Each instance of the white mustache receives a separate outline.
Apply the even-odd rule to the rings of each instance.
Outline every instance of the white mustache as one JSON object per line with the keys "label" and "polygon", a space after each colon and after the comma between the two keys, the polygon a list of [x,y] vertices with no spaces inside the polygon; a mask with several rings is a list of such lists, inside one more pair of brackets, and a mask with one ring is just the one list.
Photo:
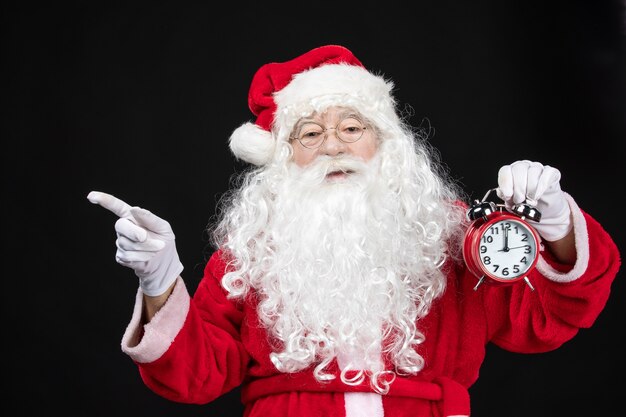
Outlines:
{"label": "white mustache", "polygon": [[365,163],[359,160],[351,158],[344,158],[335,158],[330,160],[325,164],[327,168],[327,173],[339,171],[346,172],[351,172],[360,173],[365,167]]}
{"label": "white mustache", "polygon": [[364,161],[350,157],[343,156],[341,157],[323,157],[304,169],[303,174],[306,178],[316,181],[321,181],[330,173],[335,172],[339,172],[360,174],[365,172],[367,165]]}

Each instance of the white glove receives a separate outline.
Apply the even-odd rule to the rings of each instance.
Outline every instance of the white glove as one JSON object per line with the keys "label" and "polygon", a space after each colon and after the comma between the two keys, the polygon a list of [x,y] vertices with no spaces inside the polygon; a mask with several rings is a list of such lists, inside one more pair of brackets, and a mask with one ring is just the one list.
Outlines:
{"label": "white glove", "polygon": [[152,296],[162,295],[182,272],[183,266],[179,259],[175,244],[175,236],[169,223],[149,211],[139,207],[132,207],[123,201],[111,195],[102,192],[92,191],[86,196],[91,203],[98,204],[112,212],[119,217],[115,224],[115,229],[117,236],[116,244],[117,248],[116,260],[119,264],[133,269],[139,278],[140,287],[145,295]]}
{"label": "white glove", "polygon": [[522,160],[501,167],[498,174],[498,188],[495,193],[504,201],[506,207],[510,209],[513,205],[525,202],[534,207],[542,214],[539,223],[530,221],[541,236],[548,241],[556,241],[566,236],[572,228],[571,210],[559,183],[561,176],[560,171],[553,167],[536,162]]}

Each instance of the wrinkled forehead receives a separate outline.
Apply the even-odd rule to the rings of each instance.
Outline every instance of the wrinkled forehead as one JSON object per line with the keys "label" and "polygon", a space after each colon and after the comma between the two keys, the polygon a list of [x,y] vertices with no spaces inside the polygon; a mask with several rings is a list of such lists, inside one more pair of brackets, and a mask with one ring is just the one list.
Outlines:
{"label": "wrinkled forehead", "polygon": [[335,123],[349,117],[353,117],[362,121],[364,117],[355,109],[350,107],[338,106],[333,106],[319,112],[315,111],[310,114],[299,119],[296,124],[296,127],[308,122],[321,123],[321,124],[328,123]]}

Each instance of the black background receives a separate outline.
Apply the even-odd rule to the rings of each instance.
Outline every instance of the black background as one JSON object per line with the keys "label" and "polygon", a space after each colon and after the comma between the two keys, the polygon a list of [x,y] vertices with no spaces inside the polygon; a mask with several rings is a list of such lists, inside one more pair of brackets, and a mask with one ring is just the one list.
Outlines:
{"label": "black background", "polygon": [[[4,5],[2,16],[2,117],[4,284],[2,307],[4,329],[3,408],[26,416],[42,410],[66,415],[237,416],[241,411],[237,390],[208,405],[183,405],[160,399],[143,385],[132,361],[120,351],[120,339],[131,314],[137,283],[133,273],[114,262],[114,215],[86,201],[89,190],[105,191],[156,213],[173,224],[189,290],[196,288],[209,249],[204,230],[214,213],[216,200],[229,186],[229,175],[246,168],[231,156],[226,141],[233,129],[252,118],[247,107],[247,90],[255,70],[266,62],[287,60],[324,43],[347,45],[368,68],[395,80],[398,101],[412,111],[412,124],[429,123],[434,130],[431,140],[454,175],[473,199],[495,186],[499,166],[520,159],[534,159],[562,170],[562,188],[574,196],[580,206],[601,222],[624,252],[623,213],[626,111],[624,2],[613,1],[431,2],[331,4],[304,3],[287,7],[271,3],[201,4],[97,2]],[[471,388],[473,416],[570,416],[607,415],[624,407],[624,273],[619,272],[608,304],[594,325],[554,352],[537,355],[517,355],[490,347],[478,382]]]}

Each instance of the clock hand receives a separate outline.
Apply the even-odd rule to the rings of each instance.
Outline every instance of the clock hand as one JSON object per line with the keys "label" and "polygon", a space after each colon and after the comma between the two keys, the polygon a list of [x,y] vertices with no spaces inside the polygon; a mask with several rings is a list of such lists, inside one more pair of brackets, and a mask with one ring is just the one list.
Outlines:
{"label": "clock hand", "polygon": [[524,248],[530,246],[528,245],[523,245],[519,246],[508,248],[509,250],[512,249]]}
{"label": "clock hand", "polygon": [[503,229],[504,239],[504,247],[500,250],[497,251],[501,252],[508,252],[510,248],[508,246],[508,228],[505,224]]}

